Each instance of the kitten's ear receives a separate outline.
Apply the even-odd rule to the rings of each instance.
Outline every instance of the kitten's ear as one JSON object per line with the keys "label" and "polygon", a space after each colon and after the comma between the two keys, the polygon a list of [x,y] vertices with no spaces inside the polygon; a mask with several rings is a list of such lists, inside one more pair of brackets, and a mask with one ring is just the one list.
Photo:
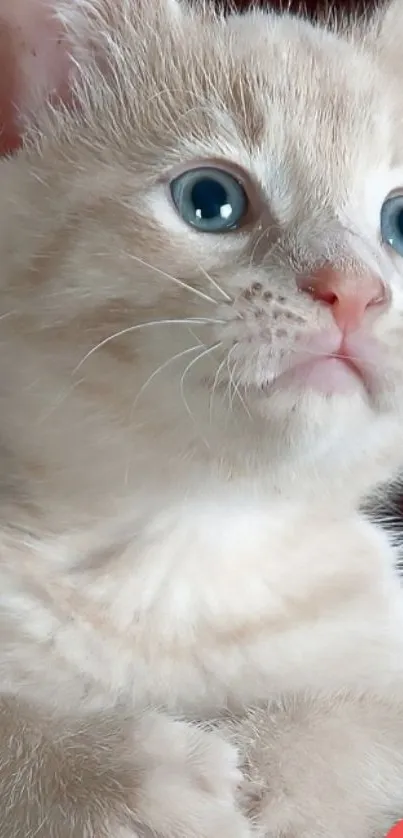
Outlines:
{"label": "kitten's ear", "polygon": [[0,0],[0,57],[2,68],[0,83],[0,154],[18,146],[23,127],[48,99],[67,101],[75,73],[88,62],[96,60],[106,64],[114,51],[116,56],[129,28],[153,26],[158,21],[162,33],[167,26],[179,25],[186,13],[184,0]]}
{"label": "kitten's ear", "polygon": [[15,149],[19,144],[24,116],[35,110],[36,105],[55,93],[63,97],[65,93],[70,63],[63,39],[62,27],[53,14],[53,10],[48,0],[0,0],[0,57],[2,69],[0,81],[0,153],[5,153]]}
{"label": "kitten's ear", "polygon": [[375,44],[378,54],[383,62],[393,71],[403,75],[403,51],[402,47],[403,37],[403,0],[389,0],[379,9],[374,18],[371,33],[371,40]]}

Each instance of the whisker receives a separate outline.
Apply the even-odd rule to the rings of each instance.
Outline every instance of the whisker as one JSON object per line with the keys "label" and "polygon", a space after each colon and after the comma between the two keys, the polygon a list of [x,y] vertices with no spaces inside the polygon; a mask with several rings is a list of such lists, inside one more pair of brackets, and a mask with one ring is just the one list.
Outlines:
{"label": "whisker", "polygon": [[218,367],[214,378],[212,390],[210,396],[209,414],[210,418],[210,424],[212,423],[213,413],[213,407],[214,397],[220,374],[226,362],[227,358],[224,358],[222,362],[220,363]]}
{"label": "whisker", "polygon": [[188,331],[191,336],[197,341],[199,345],[204,347],[205,345],[202,340],[198,337],[194,330],[190,327],[188,327]]}
{"label": "whisker", "polygon": [[184,405],[191,419],[195,422],[195,420],[185,396],[184,389],[184,384],[186,376],[188,375],[192,367],[200,360],[204,357],[211,353],[220,346],[222,345],[222,341],[219,341],[201,352],[199,355],[188,364],[181,377],[180,383],[180,387],[181,397]]}
{"label": "whisker", "polygon": [[233,368],[230,368],[230,351],[227,356],[226,363],[227,372],[228,376],[228,380],[227,393],[228,397],[229,413],[233,413],[233,404],[235,392],[235,388],[233,386],[234,382],[233,381]]}
{"label": "whisker", "polygon": [[[232,354],[236,348],[237,344],[231,347],[227,354],[226,362],[226,366],[228,375],[228,383],[227,390],[229,407],[231,413],[233,410],[233,397],[232,393],[233,381],[233,366],[230,370],[230,362]],[[235,395],[235,389],[234,392]]]}
{"label": "whisker", "polygon": [[[234,392],[238,397],[248,416],[251,421],[252,417],[249,410],[247,405],[240,391],[239,385],[236,380],[235,375],[235,371],[239,361],[235,362],[230,371],[229,364],[231,352],[235,349],[237,345],[235,345],[228,354],[227,359],[227,366],[230,378],[230,386],[232,385]],[[231,409],[232,411],[233,398],[231,401]]]}
{"label": "whisker", "polygon": [[146,267],[160,275],[172,281],[172,282],[196,295],[198,297],[217,306],[217,300],[190,285],[184,281],[161,269],[132,254],[128,254],[131,259]]}
{"label": "whisker", "polygon": [[15,314],[17,314],[17,310],[15,309],[13,310],[11,310],[0,315],[0,321],[8,318]]}
{"label": "whisker", "polygon": [[232,298],[230,297],[213,277],[204,269],[202,265],[198,264],[198,268],[205,277],[213,286],[223,297],[227,302],[232,302]]}
{"label": "whisker", "polygon": [[150,384],[155,377],[172,363],[176,360],[189,354],[202,347],[203,349],[206,345],[199,342],[193,346],[179,352],[174,355],[167,360],[156,369],[152,373],[141,387],[138,392],[133,403],[132,412],[133,412],[141,395]]}
{"label": "whisker", "polygon": [[57,397],[40,415],[38,419],[38,425],[45,423],[65,402],[70,396],[82,383],[83,379],[79,379],[76,381],[67,388],[60,392]]}
{"label": "whisker", "polygon": [[[258,236],[254,244],[250,255],[249,262],[249,268],[252,267],[253,261],[257,250],[261,242],[265,236],[269,234],[271,230],[276,229],[276,225],[270,224],[262,230],[262,231]],[[267,258],[268,254],[276,247],[276,243],[272,242],[269,248],[268,253],[266,251],[265,257]]]}
{"label": "whisker", "polygon": [[72,371],[72,375],[75,375],[87,360],[97,351],[112,341],[125,335],[141,329],[159,325],[176,325],[180,324],[184,325],[193,324],[203,325],[208,324],[221,324],[225,321],[214,318],[180,318],[176,319],[165,319],[145,322],[131,326],[116,332],[104,339],[91,349],[86,354]]}

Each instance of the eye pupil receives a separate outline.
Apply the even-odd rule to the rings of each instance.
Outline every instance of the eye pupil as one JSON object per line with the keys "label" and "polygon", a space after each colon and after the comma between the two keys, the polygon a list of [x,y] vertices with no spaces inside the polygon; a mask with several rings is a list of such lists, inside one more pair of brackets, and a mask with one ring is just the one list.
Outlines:
{"label": "eye pupil", "polygon": [[211,178],[204,178],[195,184],[191,192],[191,197],[197,218],[209,220],[219,217],[226,219],[231,215],[231,206],[228,202],[228,195],[223,185]]}
{"label": "eye pupil", "polygon": [[170,185],[171,193],[174,204],[178,213],[187,224],[200,232],[222,233],[239,228],[245,216],[248,204],[245,191],[237,179],[230,173],[224,169],[203,167],[198,169],[191,169],[173,180]]}

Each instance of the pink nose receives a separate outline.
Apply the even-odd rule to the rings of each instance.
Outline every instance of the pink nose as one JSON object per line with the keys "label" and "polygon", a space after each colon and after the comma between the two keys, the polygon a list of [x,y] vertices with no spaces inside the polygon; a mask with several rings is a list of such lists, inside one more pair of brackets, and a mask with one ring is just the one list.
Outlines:
{"label": "pink nose", "polygon": [[370,272],[364,274],[352,272],[344,273],[335,269],[330,265],[325,265],[307,277],[301,278],[298,282],[298,287],[311,295],[314,299],[326,304],[330,307],[335,321],[343,333],[355,331],[359,328],[368,309],[386,302],[386,291],[383,283],[377,275]]}

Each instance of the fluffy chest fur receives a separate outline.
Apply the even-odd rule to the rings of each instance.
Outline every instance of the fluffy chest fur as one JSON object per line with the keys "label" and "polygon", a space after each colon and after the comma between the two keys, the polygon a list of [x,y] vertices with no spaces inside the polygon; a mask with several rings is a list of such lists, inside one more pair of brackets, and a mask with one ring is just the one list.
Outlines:
{"label": "fluffy chest fur", "polygon": [[[402,595],[394,569],[394,554],[383,535],[359,517],[340,517],[317,505],[315,511],[300,503],[272,502],[269,515],[266,504],[253,498],[253,487],[221,495],[212,496],[169,506],[133,536],[133,523],[119,522],[118,535],[106,530],[69,540],[51,539],[45,546],[30,544],[26,556],[2,572],[3,648],[7,650],[2,666],[3,689],[42,692],[47,681],[50,695],[63,702],[76,701],[78,695],[89,704],[124,695],[137,705],[152,702],[194,715],[261,701],[284,692],[311,688],[324,689],[392,683],[402,666]],[[52,554],[58,557],[50,574],[48,560]],[[81,567],[74,566],[80,555]]]}

